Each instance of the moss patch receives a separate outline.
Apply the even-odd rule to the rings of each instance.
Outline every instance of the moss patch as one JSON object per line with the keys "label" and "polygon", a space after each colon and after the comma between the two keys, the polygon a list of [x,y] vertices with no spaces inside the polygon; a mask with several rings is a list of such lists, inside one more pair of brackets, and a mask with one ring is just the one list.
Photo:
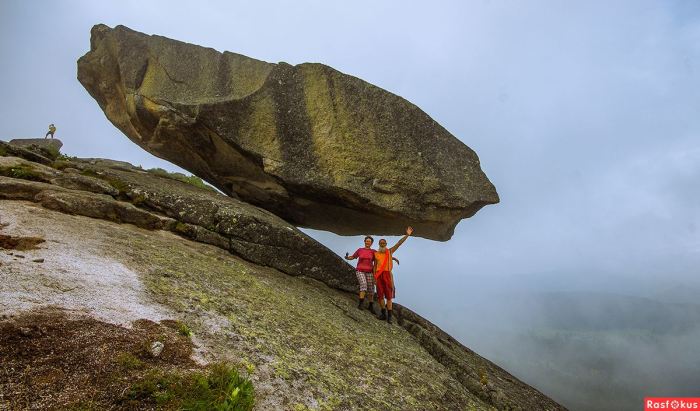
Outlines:
{"label": "moss patch", "polygon": [[116,360],[117,364],[126,369],[138,369],[143,367],[143,362],[134,355],[130,353],[126,352],[122,352],[117,356]]}
{"label": "moss patch", "polygon": [[[151,375],[176,375],[184,385],[199,381],[202,375],[209,375],[210,371],[197,366],[189,357],[192,350],[192,343],[169,326],[144,320],[135,321],[130,329],[84,317],[76,317],[56,309],[45,309],[0,321],[0,357],[3,361],[0,383],[4,396],[0,396],[0,409],[53,409],[86,410],[122,409],[152,409],[151,400],[146,398],[134,399],[127,395],[138,384],[149,380]],[[165,348],[159,357],[154,358],[143,348],[155,340],[162,340]],[[189,391],[175,397],[180,401],[197,399],[197,392]]]}

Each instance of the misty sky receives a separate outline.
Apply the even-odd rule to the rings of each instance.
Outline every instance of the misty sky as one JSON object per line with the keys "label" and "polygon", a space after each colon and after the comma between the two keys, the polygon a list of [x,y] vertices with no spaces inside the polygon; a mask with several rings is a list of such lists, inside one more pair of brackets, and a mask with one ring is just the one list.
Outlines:
{"label": "misty sky", "polygon": [[[148,167],[177,168],[144,152],[113,126],[76,79],[76,60],[88,50],[92,24],[125,25],[135,30],[238,53],[270,62],[321,62],[398,94],[419,106],[478,154],[484,170],[498,190],[502,203],[485,208],[460,224],[449,243],[411,238],[397,254],[402,264],[396,269],[398,300],[430,318],[459,306],[459,300],[490,289],[527,286],[533,289],[592,290],[626,294],[650,294],[659,289],[700,289],[700,1],[483,1],[453,2],[359,1],[347,2],[307,1],[284,2],[70,1],[54,2],[0,0],[0,139],[43,136],[50,121],[56,124],[66,154],[82,157],[109,157]],[[307,231],[340,254],[361,246],[361,237],[339,237],[331,234]]]}

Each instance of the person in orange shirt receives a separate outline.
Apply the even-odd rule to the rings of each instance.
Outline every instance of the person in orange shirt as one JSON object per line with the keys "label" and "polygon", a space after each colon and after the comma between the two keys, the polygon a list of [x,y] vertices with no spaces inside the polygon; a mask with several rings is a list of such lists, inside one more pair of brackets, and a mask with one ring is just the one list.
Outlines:
{"label": "person in orange shirt", "polygon": [[387,248],[387,241],[381,238],[378,243],[379,247],[375,253],[374,275],[377,289],[377,298],[381,309],[381,313],[378,320],[386,320],[390,325],[392,322],[392,300],[394,297],[394,288],[392,271],[393,263],[393,254],[405,241],[413,232],[413,227],[407,227],[405,235],[391,248]]}

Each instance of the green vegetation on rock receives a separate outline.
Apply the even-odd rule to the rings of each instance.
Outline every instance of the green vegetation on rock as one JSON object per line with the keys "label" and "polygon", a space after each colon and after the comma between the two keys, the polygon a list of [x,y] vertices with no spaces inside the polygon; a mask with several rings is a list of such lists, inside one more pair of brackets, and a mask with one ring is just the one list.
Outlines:
{"label": "green vegetation on rock", "polygon": [[77,157],[65,155],[66,154],[59,154],[57,158],[53,162],[50,166],[58,170],[63,170],[70,167],[75,167],[77,159]]}
{"label": "green vegetation on rock", "polygon": [[[123,196],[128,191],[129,187],[129,185],[123,181],[119,179],[113,178],[108,178],[107,181],[114,188],[119,191],[119,194]],[[86,175],[91,175],[90,170],[86,170],[82,173]],[[100,176],[92,172],[92,176],[96,176],[100,177]]]}
{"label": "green vegetation on rock", "polygon": [[178,333],[181,335],[188,337],[192,336],[192,332],[190,328],[184,323],[180,322],[178,322],[177,327]]}
{"label": "green vegetation on rock", "polygon": [[127,369],[138,369],[143,367],[143,362],[131,353],[125,352],[118,355],[116,360],[119,365]]}
{"label": "green vegetation on rock", "polygon": [[[152,298],[179,313],[181,319],[201,340],[206,341],[213,354],[246,369],[256,386],[266,387],[278,396],[311,409],[355,409],[359,407],[383,410],[394,409],[467,409],[470,405],[482,410],[491,408],[460,385],[440,363],[436,362],[412,336],[400,327],[377,320],[366,311],[358,311],[350,295],[330,288],[314,280],[289,276],[272,269],[259,266],[229,255],[217,248],[190,242],[168,242],[168,246],[154,244],[152,236],[130,235],[123,238],[109,238],[114,250],[129,248],[132,269],[138,270]],[[212,322],[218,324],[216,333],[211,330]]]}
{"label": "green vegetation on rock", "polygon": [[41,182],[46,181],[45,176],[41,173],[35,170],[35,168],[30,165],[21,164],[23,165],[19,165],[5,168],[0,168],[0,175],[21,179]]}
{"label": "green vegetation on rock", "polygon": [[50,159],[54,160],[58,159],[61,154],[60,152],[60,148],[57,147],[52,145],[48,145],[40,147],[40,150],[45,153],[46,156]]}
{"label": "green vegetation on rock", "polygon": [[124,400],[127,406],[132,400],[140,404],[151,402],[156,404],[159,409],[175,409],[205,411],[213,410],[220,411],[251,411],[255,402],[255,392],[251,381],[239,375],[238,371],[229,365],[221,364],[213,364],[207,373],[196,372],[188,373],[167,372],[160,370],[154,370],[150,372],[142,379],[134,383],[126,394]]}
{"label": "green vegetation on rock", "polygon": [[202,179],[196,176],[192,175],[188,176],[184,174],[175,172],[169,172],[161,168],[152,168],[147,170],[147,172],[161,177],[168,178],[186,183],[194,186],[200,188],[208,190],[213,192],[217,192],[214,188],[204,183]]}

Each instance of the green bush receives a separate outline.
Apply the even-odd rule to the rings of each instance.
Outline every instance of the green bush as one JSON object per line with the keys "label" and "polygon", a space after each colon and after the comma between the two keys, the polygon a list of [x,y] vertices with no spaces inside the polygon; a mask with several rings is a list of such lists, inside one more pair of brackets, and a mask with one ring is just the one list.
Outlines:
{"label": "green bush", "polygon": [[141,380],[133,385],[126,395],[125,401],[151,401],[166,408],[173,408],[196,411],[214,410],[219,411],[251,411],[254,404],[254,389],[250,380],[240,376],[235,368],[224,364],[213,364],[207,374],[199,373],[179,374],[171,372],[152,371]]}

